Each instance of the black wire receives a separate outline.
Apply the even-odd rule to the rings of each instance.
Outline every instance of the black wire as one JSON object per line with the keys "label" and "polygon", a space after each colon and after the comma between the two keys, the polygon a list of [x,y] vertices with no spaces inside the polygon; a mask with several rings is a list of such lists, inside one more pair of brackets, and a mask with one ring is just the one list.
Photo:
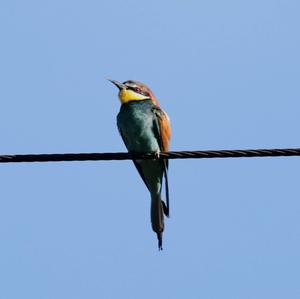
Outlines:
{"label": "black wire", "polygon": [[[9,155],[0,155],[0,163],[35,162],[53,162],[76,161],[96,161],[105,160],[103,161],[114,160],[151,159],[157,159],[157,153],[130,153],[119,152],[115,153],[75,153],[53,154],[31,154]],[[180,159],[203,158],[225,158],[258,157],[267,157],[290,156],[300,156],[300,148],[288,148],[284,149],[258,149],[236,150],[219,150],[185,151],[178,151],[162,152],[159,154],[159,158],[164,159]]]}

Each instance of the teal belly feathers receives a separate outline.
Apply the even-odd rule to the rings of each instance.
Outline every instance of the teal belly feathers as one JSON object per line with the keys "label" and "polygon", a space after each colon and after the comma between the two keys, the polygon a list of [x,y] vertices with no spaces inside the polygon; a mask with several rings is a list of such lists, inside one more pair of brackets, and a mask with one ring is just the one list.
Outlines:
{"label": "teal belly feathers", "polygon": [[126,145],[129,151],[136,152],[156,152],[160,150],[159,145],[153,130],[154,118],[155,117],[151,109],[152,109],[154,105],[149,99],[145,101],[141,101],[131,102],[122,105],[119,113],[117,117],[117,124]]}

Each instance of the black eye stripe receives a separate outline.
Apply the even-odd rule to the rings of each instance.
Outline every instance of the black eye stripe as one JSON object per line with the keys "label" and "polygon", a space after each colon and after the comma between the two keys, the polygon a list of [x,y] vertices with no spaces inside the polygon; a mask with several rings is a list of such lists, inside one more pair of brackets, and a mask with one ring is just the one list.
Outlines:
{"label": "black eye stripe", "polygon": [[145,94],[145,92],[143,92],[141,88],[137,87],[128,86],[126,87],[130,90],[132,90],[136,92],[141,94]]}
{"label": "black eye stripe", "polygon": [[134,91],[136,91],[136,88],[131,86],[127,86],[127,89]]}
{"label": "black eye stripe", "polygon": [[127,89],[134,90],[134,87],[129,85],[125,84],[127,88]]}
{"label": "black eye stripe", "polygon": [[128,90],[131,90],[140,94],[147,96],[149,96],[149,93],[148,92],[143,90],[139,87],[138,86],[134,86],[126,85]]}

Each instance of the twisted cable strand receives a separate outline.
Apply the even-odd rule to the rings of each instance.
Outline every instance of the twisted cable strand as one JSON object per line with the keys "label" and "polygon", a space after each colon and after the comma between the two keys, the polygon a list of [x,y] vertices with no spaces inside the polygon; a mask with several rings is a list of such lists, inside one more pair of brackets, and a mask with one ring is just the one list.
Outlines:
{"label": "twisted cable strand", "polygon": [[35,162],[54,162],[77,161],[95,161],[124,160],[141,159],[145,160],[154,159],[180,159],[203,158],[230,158],[263,157],[293,156],[300,156],[300,148],[283,148],[281,149],[257,149],[235,150],[212,150],[190,151],[179,151],[161,152],[159,156],[155,153],[127,153],[123,152],[109,153],[74,153],[52,154],[28,154],[6,155],[0,155],[0,163]]}

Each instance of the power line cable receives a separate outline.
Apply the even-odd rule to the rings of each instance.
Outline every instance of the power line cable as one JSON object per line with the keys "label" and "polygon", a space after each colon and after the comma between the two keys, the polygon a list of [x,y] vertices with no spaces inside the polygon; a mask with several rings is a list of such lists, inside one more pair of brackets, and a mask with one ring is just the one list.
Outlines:
{"label": "power line cable", "polygon": [[141,159],[145,160],[161,158],[162,159],[182,159],[205,158],[238,158],[259,157],[300,156],[300,148],[283,148],[281,149],[257,149],[235,150],[211,150],[189,151],[178,151],[162,152],[158,155],[154,153],[126,153],[122,152],[108,153],[74,153],[52,154],[28,154],[6,155],[0,155],[0,163],[39,162],[54,162],[77,161],[95,161],[124,160]]}

